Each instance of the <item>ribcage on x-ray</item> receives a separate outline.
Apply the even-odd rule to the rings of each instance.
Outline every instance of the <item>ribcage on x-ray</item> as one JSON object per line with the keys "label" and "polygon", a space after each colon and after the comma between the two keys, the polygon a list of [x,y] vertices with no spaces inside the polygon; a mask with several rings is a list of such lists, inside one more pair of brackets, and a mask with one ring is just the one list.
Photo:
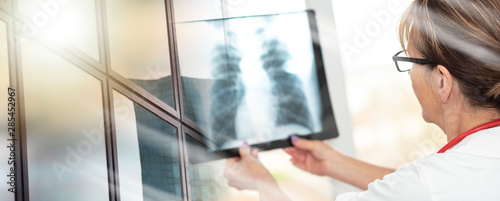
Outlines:
{"label": "ribcage on x-ray", "polygon": [[241,59],[237,49],[232,46],[219,45],[215,49],[216,56],[213,58],[212,62],[215,67],[212,72],[215,81],[210,93],[210,100],[211,104],[210,108],[212,131],[214,135],[214,142],[220,145],[232,139],[236,139],[236,117],[238,108],[245,95],[245,89],[242,83],[240,75],[241,71],[239,66]]}
{"label": "ribcage on x-ray", "polygon": [[311,119],[311,114],[308,108],[307,100],[303,91],[301,81],[297,76],[286,71],[286,62],[290,59],[290,55],[286,50],[286,46],[278,40],[274,39],[273,40],[267,41],[262,46],[265,51],[261,58],[263,65],[263,67],[272,83],[272,90],[273,94],[277,99],[277,108],[276,122],[277,126],[295,124],[300,125],[312,131],[313,129],[313,123]]}

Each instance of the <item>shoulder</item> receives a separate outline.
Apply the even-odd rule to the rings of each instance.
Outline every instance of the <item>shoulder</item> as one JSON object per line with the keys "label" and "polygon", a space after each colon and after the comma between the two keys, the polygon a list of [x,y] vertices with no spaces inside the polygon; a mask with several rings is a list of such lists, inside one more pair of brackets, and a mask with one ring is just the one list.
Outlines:
{"label": "shoulder", "polygon": [[410,163],[403,165],[395,172],[386,176],[381,180],[377,180],[371,183],[367,191],[359,193],[351,193],[343,194],[337,197],[337,201],[364,201],[429,200],[497,200],[500,195],[500,167],[500,153],[497,148],[500,147],[500,127],[490,129],[481,131],[466,138],[460,143],[445,153],[440,154],[434,153]]}
{"label": "shoulder", "polygon": [[359,193],[354,193],[342,195],[338,197],[337,201],[380,201],[413,200],[417,201],[434,200],[494,200],[500,197],[500,170],[500,159],[476,155],[476,154],[453,152],[448,152],[441,154],[432,154],[402,166],[395,172],[386,176],[381,180],[377,180],[371,183],[367,191]]}
{"label": "shoulder", "polygon": [[430,197],[427,185],[426,178],[423,174],[421,166],[423,161],[430,159],[425,159],[406,164],[397,169],[394,173],[386,175],[382,180],[377,180],[368,185],[368,190],[360,193],[349,193],[343,194],[337,197],[336,201],[349,201],[353,200],[360,201],[398,201],[402,200],[409,201],[422,201],[431,200]]}
{"label": "shoulder", "polygon": [[480,157],[495,158],[500,158],[500,153],[497,148],[500,147],[500,127],[496,127],[480,131],[465,138],[458,144],[445,153],[452,153],[468,155],[472,155]]}

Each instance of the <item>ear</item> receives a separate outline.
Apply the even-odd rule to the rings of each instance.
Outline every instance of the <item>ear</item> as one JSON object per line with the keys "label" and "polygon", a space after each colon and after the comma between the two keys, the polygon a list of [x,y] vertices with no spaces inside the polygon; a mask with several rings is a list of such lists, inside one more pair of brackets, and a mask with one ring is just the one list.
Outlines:
{"label": "ear", "polygon": [[441,65],[437,65],[437,70],[438,76],[435,81],[437,81],[437,91],[439,96],[442,103],[446,104],[449,100],[453,87],[453,78],[447,68]]}

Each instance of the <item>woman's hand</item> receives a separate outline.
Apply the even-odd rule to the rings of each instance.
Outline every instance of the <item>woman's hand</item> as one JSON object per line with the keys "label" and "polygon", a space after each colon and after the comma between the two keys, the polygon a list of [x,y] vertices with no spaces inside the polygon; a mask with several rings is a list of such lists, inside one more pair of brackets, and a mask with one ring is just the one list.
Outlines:
{"label": "woman's hand", "polygon": [[239,148],[240,158],[235,158],[227,159],[226,164],[226,168],[224,172],[224,175],[228,181],[229,185],[240,190],[255,190],[259,192],[262,201],[289,201],[289,199],[283,192],[278,185],[275,179],[259,160],[258,156],[258,152],[256,149],[252,151],[246,142]]}
{"label": "woman's hand", "polygon": [[395,171],[395,170],[372,165],[344,155],[340,153],[322,141],[307,140],[292,136],[293,147],[283,149],[292,156],[291,161],[294,165],[303,170],[321,176],[329,176],[333,178],[338,179],[362,189],[367,189],[369,184],[377,179],[381,179],[386,175]]}
{"label": "woman's hand", "polygon": [[292,142],[294,147],[285,148],[284,151],[292,156],[291,161],[295,166],[303,170],[317,175],[324,176],[332,176],[332,169],[336,162],[335,160],[339,159],[343,156],[331,147],[322,141],[314,141],[302,139],[292,135]]}
{"label": "woman's hand", "polygon": [[228,181],[229,185],[236,188],[240,190],[258,190],[257,186],[262,180],[266,181],[274,179],[270,173],[263,165],[259,160],[258,155],[258,150],[254,149],[252,152],[246,141],[239,149],[240,157],[227,159],[226,163],[226,167],[224,175]]}

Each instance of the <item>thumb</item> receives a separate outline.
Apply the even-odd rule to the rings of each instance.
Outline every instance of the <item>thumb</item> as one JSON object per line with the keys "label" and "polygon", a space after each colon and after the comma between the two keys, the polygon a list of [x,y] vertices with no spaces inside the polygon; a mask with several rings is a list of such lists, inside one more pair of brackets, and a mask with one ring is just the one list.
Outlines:
{"label": "thumb", "polygon": [[243,158],[250,156],[251,152],[250,148],[247,142],[246,141],[240,146],[239,151],[240,157]]}
{"label": "thumb", "polygon": [[302,139],[294,135],[291,138],[292,143],[295,148],[298,148],[303,150],[312,151],[314,150],[316,145],[314,141],[306,140],[307,139]]}

